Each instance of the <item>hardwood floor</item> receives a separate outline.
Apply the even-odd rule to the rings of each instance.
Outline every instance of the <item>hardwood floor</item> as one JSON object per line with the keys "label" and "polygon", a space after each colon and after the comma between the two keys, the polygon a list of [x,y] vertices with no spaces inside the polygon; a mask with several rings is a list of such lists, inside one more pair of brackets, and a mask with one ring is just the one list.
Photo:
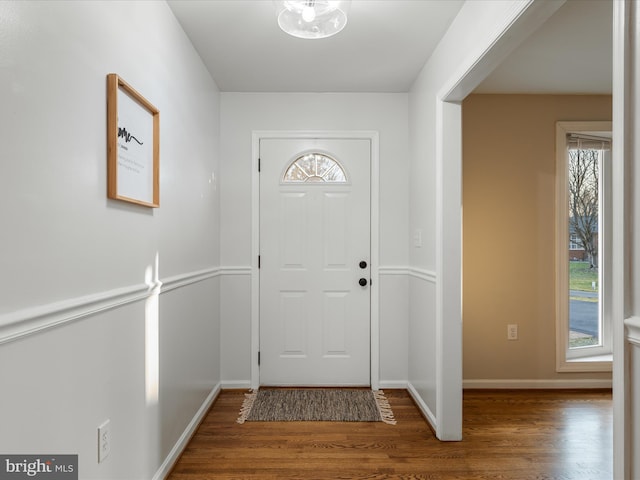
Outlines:
{"label": "hardwood floor", "polygon": [[610,391],[464,391],[463,442],[441,442],[437,440],[407,392],[402,390],[386,390],[386,394],[395,414],[397,425],[388,425],[380,422],[370,423],[289,422],[275,423],[248,422],[241,425],[235,422],[243,399],[243,391],[223,391],[194,436],[170,475],[168,480],[245,479],[418,479],[610,480],[612,476],[612,397]]}

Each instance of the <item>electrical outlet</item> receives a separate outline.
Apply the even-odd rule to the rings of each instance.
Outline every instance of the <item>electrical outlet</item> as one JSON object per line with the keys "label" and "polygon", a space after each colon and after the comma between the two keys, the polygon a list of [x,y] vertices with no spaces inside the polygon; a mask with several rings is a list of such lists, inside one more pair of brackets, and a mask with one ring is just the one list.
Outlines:
{"label": "electrical outlet", "polygon": [[516,324],[509,324],[507,330],[508,330],[507,335],[507,339],[510,340],[517,340],[518,338],[518,325]]}
{"label": "electrical outlet", "polygon": [[110,420],[106,420],[105,422],[98,427],[98,463],[102,462],[109,456],[111,448],[111,441]]}

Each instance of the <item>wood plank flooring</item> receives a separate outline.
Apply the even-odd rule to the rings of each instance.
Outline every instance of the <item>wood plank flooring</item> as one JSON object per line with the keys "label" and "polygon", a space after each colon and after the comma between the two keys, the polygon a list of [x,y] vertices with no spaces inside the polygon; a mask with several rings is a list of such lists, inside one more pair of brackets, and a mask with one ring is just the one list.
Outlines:
{"label": "wood plank flooring", "polygon": [[438,479],[591,480],[610,480],[612,476],[612,397],[610,391],[464,391],[463,442],[441,442],[437,440],[407,392],[402,390],[386,390],[386,395],[396,416],[397,426],[380,423],[281,422],[250,422],[240,425],[235,422],[243,399],[244,391],[223,391],[176,464],[168,480],[247,479]]}

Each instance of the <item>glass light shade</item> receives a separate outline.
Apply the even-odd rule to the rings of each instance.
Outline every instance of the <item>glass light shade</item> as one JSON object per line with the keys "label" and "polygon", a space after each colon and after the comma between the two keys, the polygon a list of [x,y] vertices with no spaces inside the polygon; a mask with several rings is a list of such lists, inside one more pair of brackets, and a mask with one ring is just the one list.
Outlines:
{"label": "glass light shade", "polygon": [[278,25],[283,31],[295,37],[306,39],[316,39],[325,38],[336,34],[342,30],[347,23],[347,10],[350,0],[281,0],[273,2],[277,5]]}

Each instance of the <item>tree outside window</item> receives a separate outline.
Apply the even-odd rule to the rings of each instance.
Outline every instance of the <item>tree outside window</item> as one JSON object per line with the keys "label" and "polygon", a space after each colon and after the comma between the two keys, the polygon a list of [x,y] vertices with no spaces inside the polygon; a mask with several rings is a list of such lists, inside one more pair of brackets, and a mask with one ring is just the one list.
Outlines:
{"label": "tree outside window", "polygon": [[599,151],[594,149],[569,149],[568,177],[569,183],[569,226],[571,235],[575,237],[579,246],[585,251],[585,260],[589,262],[591,269],[598,269],[598,236],[599,180],[599,170],[598,161]]}

